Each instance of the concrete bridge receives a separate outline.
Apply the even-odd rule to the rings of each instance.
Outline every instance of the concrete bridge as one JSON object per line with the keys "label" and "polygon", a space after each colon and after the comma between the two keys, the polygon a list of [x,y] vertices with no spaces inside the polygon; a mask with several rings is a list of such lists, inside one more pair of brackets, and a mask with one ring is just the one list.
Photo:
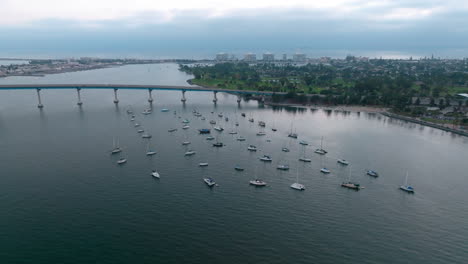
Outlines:
{"label": "concrete bridge", "polygon": [[[44,89],[75,89],[77,92],[78,105],[82,105],[81,94],[80,95],[81,90],[90,89],[108,89],[114,91],[114,103],[119,103],[118,94],[118,89],[135,90],[148,90],[149,95],[148,99],[149,103],[153,101],[152,92],[154,90],[175,90],[183,92],[181,100],[184,104],[187,100],[184,94],[188,91],[201,92],[213,92],[213,102],[217,103],[217,92],[225,92],[238,95],[237,103],[241,103],[241,95],[246,94],[257,95],[262,97],[263,101],[265,96],[273,95],[273,92],[268,92],[249,90],[235,90],[216,88],[210,88],[195,86],[183,86],[161,85],[138,85],[116,84],[13,84],[11,85],[0,85],[0,90],[36,90],[38,99],[38,108],[43,108],[40,91]],[[282,92],[277,94],[283,94]]]}

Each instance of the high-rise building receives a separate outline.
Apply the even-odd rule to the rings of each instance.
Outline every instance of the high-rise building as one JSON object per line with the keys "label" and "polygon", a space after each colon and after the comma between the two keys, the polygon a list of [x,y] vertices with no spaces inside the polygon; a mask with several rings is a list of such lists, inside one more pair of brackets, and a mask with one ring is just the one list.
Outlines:
{"label": "high-rise building", "polygon": [[247,62],[254,62],[258,59],[256,59],[256,55],[252,53],[248,53],[244,55],[244,61]]}
{"label": "high-rise building", "polygon": [[287,54],[283,54],[282,59],[284,61],[288,60],[287,59]]}
{"label": "high-rise building", "polygon": [[270,53],[264,53],[263,56],[263,61],[268,62],[273,62],[274,60],[274,54]]}
{"label": "high-rise building", "polygon": [[302,63],[306,62],[306,55],[302,53],[295,53],[293,56],[293,61],[295,62]]}

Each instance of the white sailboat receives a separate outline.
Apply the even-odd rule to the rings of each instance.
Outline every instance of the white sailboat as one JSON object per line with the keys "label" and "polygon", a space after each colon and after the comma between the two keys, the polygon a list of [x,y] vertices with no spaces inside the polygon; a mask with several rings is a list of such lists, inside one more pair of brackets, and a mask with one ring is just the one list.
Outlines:
{"label": "white sailboat", "polygon": [[400,187],[400,189],[409,193],[414,193],[414,188],[407,183],[408,181],[408,172],[406,172],[405,182],[403,186],[402,184]]}
{"label": "white sailboat", "polygon": [[150,156],[154,155],[158,152],[151,150],[150,145],[150,141],[148,141],[147,148],[147,150],[146,155],[149,156]]}
{"label": "white sailboat", "polygon": [[321,138],[321,144],[320,149],[316,149],[315,152],[316,153],[322,155],[328,154],[326,153],[328,152],[323,149],[323,135]]}
{"label": "white sailboat", "polygon": [[267,185],[267,183],[266,182],[262,180],[257,177],[257,166],[255,166],[255,179],[253,180],[251,180],[250,179],[249,184],[254,186],[257,187],[263,187]]}
{"label": "white sailboat", "polygon": [[311,159],[306,157],[305,154],[306,154],[305,150],[305,146],[303,146],[302,149],[303,149],[302,154],[303,155],[299,157],[299,161],[307,162],[311,162]]}
{"label": "white sailboat", "polygon": [[119,143],[118,139],[116,144],[115,136],[113,139],[113,149],[111,150],[111,154],[116,154],[121,152],[122,150],[119,145]]}
{"label": "white sailboat", "polygon": [[301,190],[305,190],[305,186],[304,185],[299,183],[299,168],[297,168],[296,178],[296,182],[290,185],[292,186],[289,186],[293,189],[303,191]]}

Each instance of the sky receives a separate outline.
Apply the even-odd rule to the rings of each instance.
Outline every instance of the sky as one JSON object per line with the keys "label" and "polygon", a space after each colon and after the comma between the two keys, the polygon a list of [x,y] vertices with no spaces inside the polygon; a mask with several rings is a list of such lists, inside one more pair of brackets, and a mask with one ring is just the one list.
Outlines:
{"label": "sky", "polygon": [[72,0],[0,0],[0,57],[74,57],[83,56],[161,58],[212,58],[218,52],[235,53],[238,57],[247,52],[261,53],[272,52],[276,54],[302,52],[311,57],[331,56],[338,57],[348,55],[379,57],[421,57],[433,55],[437,57],[468,57],[468,0],[253,0],[220,1],[216,0]]}

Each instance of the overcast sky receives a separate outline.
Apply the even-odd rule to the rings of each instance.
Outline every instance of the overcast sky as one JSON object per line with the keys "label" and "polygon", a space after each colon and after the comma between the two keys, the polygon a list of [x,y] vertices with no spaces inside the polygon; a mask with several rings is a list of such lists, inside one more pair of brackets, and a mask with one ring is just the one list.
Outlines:
{"label": "overcast sky", "polygon": [[468,57],[468,0],[245,0],[227,1],[205,0],[192,1],[186,0],[72,0],[0,0],[0,56],[24,56],[102,55],[166,57],[208,56],[221,51],[239,53],[251,51],[259,53],[269,51],[276,53],[304,52],[314,56],[336,56],[349,53],[371,56],[429,56],[433,53],[437,56],[448,57]]}

